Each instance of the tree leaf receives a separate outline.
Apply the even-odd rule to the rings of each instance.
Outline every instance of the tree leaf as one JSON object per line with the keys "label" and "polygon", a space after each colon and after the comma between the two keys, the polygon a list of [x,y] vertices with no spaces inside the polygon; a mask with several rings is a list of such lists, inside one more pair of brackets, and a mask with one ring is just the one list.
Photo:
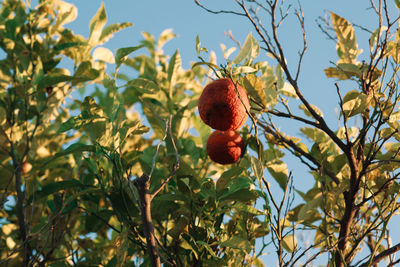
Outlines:
{"label": "tree leaf", "polygon": [[298,98],[298,97],[294,88],[292,85],[286,82],[285,82],[282,88],[280,90],[279,88],[279,93],[283,94],[283,95],[294,98]]}
{"label": "tree leaf", "polygon": [[256,75],[252,74],[249,74],[245,76],[243,80],[243,84],[245,88],[249,94],[251,96],[257,101],[261,103],[262,105],[266,106],[266,96],[263,83],[262,82]]}
{"label": "tree leaf", "polygon": [[249,63],[258,56],[260,48],[258,43],[256,39],[253,37],[251,32],[250,32],[246,39],[244,44],[237,56],[233,59],[232,63],[235,64],[240,64],[243,60],[248,59]]}
{"label": "tree leaf", "polygon": [[243,168],[234,166],[223,173],[217,181],[216,185],[216,189],[218,193],[219,192],[223,189],[224,189],[227,184],[233,179],[237,177],[241,174],[242,174],[244,170]]}
{"label": "tree leaf", "polygon": [[83,61],[78,67],[74,74],[74,79],[73,84],[76,83],[80,83],[83,81],[96,79],[99,75],[99,71],[95,69],[92,68],[92,63],[88,61]]}
{"label": "tree leaf", "polygon": [[172,89],[176,82],[176,78],[178,74],[178,72],[181,67],[181,57],[179,53],[178,49],[177,49],[171,58],[169,62],[168,69],[168,80],[170,83],[170,95],[172,98]]}
{"label": "tree leaf", "polygon": [[365,94],[355,90],[348,92],[343,99],[343,111],[346,115],[347,117],[351,117],[360,113],[364,111],[369,105],[370,100],[366,94]]}
{"label": "tree leaf", "polygon": [[66,43],[61,43],[56,45],[53,47],[54,51],[60,51],[73,47],[75,47],[87,45],[87,43],[83,42],[64,42]]}
{"label": "tree leaf", "polygon": [[297,241],[295,236],[293,235],[286,235],[282,240],[282,244],[285,250],[289,252],[290,253],[294,252],[297,248],[298,249],[297,245]]}
{"label": "tree leaf", "polygon": [[104,2],[102,2],[100,7],[97,12],[91,20],[89,26],[90,32],[89,39],[89,43],[93,45],[99,44],[98,43],[99,39],[102,33],[102,30],[105,25],[107,21],[107,16],[105,11]]}
{"label": "tree leaf", "polygon": [[352,64],[356,63],[357,56],[363,51],[358,49],[355,33],[353,26],[345,19],[332,12],[330,12],[332,19],[332,23],[336,34],[338,39],[338,43],[337,49],[338,55],[340,59],[338,63],[347,63]]}
{"label": "tree leaf", "polygon": [[250,252],[250,251],[252,247],[248,240],[242,238],[238,236],[234,236],[223,242],[222,241],[220,245],[226,247],[238,249],[248,252]]}
{"label": "tree leaf", "polygon": [[264,174],[264,168],[263,164],[260,160],[255,157],[251,157],[252,169],[256,177],[260,184]]}
{"label": "tree leaf", "polygon": [[33,199],[33,197],[37,200],[45,197],[61,190],[63,190],[76,187],[81,188],[86,188],[89,186],[82,184],[80,181],[73,179],[69,180],[61,181],[57,182],[54,182],[44,185],[41,189],[37,191],[28,199],[28,203],[30,203]]}
{"label": "tree leaf", "polygon": [[340,80],[344,80],[352,78],[350,77],[355,77],[360,78],[362,74],[362,71],[360,66],[355,64],[344,63],[340,63],[335,67],[331,67],[323,70],[328,78],[337,78]]}
{"label": "tree leaf", "polygon": [[162,49],[162,48],[167,42],[177,36],[174,34],[172,29],[165,29],[160,35],[159,39],[158,40],[157,45],[158,49]]}
{"label": "tree leaf", "polygon": [[218,257],[212,249],[209,244],[203,241],[199,240],[195,242],[199,245],[202,245],[210,254],[212,257],[217,258],[218,258]]}
{"label": "tree leaf", "polygon": [[[313,118],[314,118],[310,112],[309,111],[304,104],[300,104],[299,107],[304,112],[306,116]],[[321,110],[316,106],[312,104],[309,104],[314,111],[316,113],[320,116],[323,117],[323,114]]]}
{"label": "tree leaf", "polygon": [[[387,30],[387,27],[385,26],[381,26],[383,27],[378,27],[371,35],[369,40],[370,42],[370,50],[372,51],[376,44],[378,39],[382,34],[383,32]],[[400,3],[400,0],[395,0],[396,3],[396,1]]]}
{"label": "tree leaf", "polygon": [[99,36],[99,41],[98,43],[99,45],[103,44],[113,37],[113,34],[125,28],[131,27],[133,24],[129,22],[124,22],[126,23],[119,23],[113,24],[106,26],[102,32],[100,38]]}
{"label": "tree leaf", "polygon": [[38,81],[38,90],[51,86],[55,86],[57,84],[63,82],[70,81],[74,78],[73,77],[66,75],[50,75],[44,77]]}
{"label": "tree leaf", "polygon": [[78,15],[78,10],[73,4],[63,1],[58,1],[56,10],[58,11],[57,18],[55,25],[56,26],[58,27],[71,22],[75,20]]}
{"label": "tree leaf", "polygon": [[400,9],[400,0],[394,0],[397,7],[398,8]]}
{"label": "tree leaf", "polygon": [[287,166],[283,161],[279,160],[274,160],[274,161],[267,163],[267,168],[269,172],[278,183],[282,189],[285,189],[286,184],[288,176],[288,171]]}
{"label": "tree leaf", "polygon": [[100,60],[111,64],[115,63],[114,56],[112,52],[107,48],[103,47],[98,47],[94,50],[93,55],[93,59],[96,60]]}
{"label": "tree leaf", "polygon": [[117,68],[126,60],[128,55],[133,52],[143,47],[145,45],[139,45],[141,46],[130,47],[120,48],[116,51],[116,55],[115,59],[117,66],[116,66]]}
{"label": "tree leaf", "polygon": [[232,69],[233,75],[243,74],[255,72],[258,71],[254,68],[249,66],[238,66],[240,67],[235,67]]}

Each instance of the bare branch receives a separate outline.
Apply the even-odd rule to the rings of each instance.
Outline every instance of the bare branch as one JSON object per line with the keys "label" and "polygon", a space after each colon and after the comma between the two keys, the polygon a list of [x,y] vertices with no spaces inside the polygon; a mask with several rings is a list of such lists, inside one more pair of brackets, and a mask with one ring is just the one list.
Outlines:
{"label": "bare branch", "polygon": [[365,263],[360,265],[359,267],[367,267],[378,263],[385,258],[395,253],[400,250],[400,243],[397,244],[387,249],[382,252],[374,257],[370,263],[369,261]]}
{"label": "bare branch", "polygon": [[200,0],[194,0],[196,5],[197,5],[208,12],[214,14],[222,14],[220,13],[227,14],[232,14],[241,16],[245,16],[245,14],[233,11],[229,11],[223,10],[215,11],[208,8],[203,5],[198,1]]}

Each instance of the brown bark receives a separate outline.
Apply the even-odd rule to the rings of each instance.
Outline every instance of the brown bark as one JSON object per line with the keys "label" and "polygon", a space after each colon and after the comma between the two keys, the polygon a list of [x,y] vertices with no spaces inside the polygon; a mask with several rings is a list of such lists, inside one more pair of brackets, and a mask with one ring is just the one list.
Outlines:
{"label": "brown bark", "polygon": [[17,194],[16,205],[16,212],[18,221],[20,236],[22,241],[22,245],[23,261],[22,266],[28,266],[31,256],[31,250],[28,239],[27,234],[26,224],[24,212],[24,204],[25,195],[21,188],[22,184],[21,179],[22,165],[15,161],[14,166],[15,174],[15,185]]}
{"label": "brown bark", "polygon": [[143,174],[142,176],[134,181],[134,185],[135,185],[139,193],[141,214],[147,245],[147,251],[150,258],[151,265],[154,267],[160,267],[161,265],[160,257],[158,253],[156,245],[156,241],[154,231],[154,226],[152,222],[151,211],[151,203],[152,197],[149,193],[150,183],[149,175]]}

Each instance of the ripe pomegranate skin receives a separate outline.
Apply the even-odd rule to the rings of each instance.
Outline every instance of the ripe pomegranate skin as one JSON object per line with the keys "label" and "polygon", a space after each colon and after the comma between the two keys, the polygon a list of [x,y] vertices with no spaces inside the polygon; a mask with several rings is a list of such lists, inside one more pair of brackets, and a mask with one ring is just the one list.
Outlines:
{"label": "ripe pomegranate skin", "polygon": [[235,89],[235,85],[229,78],[222,78],[224,79],[219,79],[212,82],[205,87],[199,99],[198,106],[199,113],[202,120],[213,129],[224,131],[231,130],[237,130],[244,124],[247,118],[246,108],[250,109],[249,101],[245,91],[238,83],[236,86],[243,103],[242,103],[237,94]]}
{"label": "ripe pomegranate skin", "polygon": [[231,164],[235,163],[239,160],[241,156],[244,151],[244,143],[241,137],[237,132],[233,131],[223,131],[215,130],[209,137],[207,143],[207,154],[209,155],[210,159],[217,163],[225,165],[227,164]]}

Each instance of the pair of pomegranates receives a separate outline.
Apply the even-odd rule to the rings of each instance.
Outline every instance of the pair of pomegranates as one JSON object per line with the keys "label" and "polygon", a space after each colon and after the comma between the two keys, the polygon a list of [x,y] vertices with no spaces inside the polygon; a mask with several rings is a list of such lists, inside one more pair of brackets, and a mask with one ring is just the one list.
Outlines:
{"label": "pair of pomegranates", "polygon": [[249,101],[245,90],[238,84],[227,78],[222,78],[212,82],[205,87],[199,99],[198,108],[201,119],[212,128],[216,130],[209,137],[207,143],[207,155],[215,162],[221,164],[229,164],[236,163],[240,158],[244,150],[244,143],[241,137],[237,131],[246,121],[248,116],[246,110],[250,109]]}

